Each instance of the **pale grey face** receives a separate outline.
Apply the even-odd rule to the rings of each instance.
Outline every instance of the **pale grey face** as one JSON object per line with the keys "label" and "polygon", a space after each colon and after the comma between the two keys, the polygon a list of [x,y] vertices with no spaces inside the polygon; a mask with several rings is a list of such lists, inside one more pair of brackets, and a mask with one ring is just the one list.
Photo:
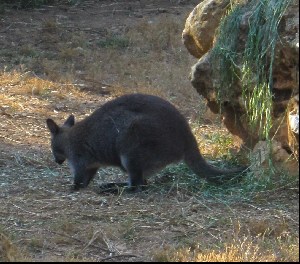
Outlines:
{"label": "pale grey face", "polygon": [[66,160],[66,156],[64,150],[60,141],[57,137],[59,137],[59,135],[57,135],[53,137],[51,141],[52,151],[54,158],[56,163],[61,164]]}
{"label": "pale grey face", "polygon": [[82,157],[81,153],[76,154],[76,143],[72,145],[69,142],[69,135],[70,129],[74,126],[75,122],[74,116],[70,115],[68,119],[64,123],[61,127],[59,126],[50,118],[46,120],[47,125],[51,133],[51,143],[52,153],[54,157],[56,163],[61,164],[66,160],[68,160],[68,164],[71,171],[74,177],[74,190],[87,187],[90,182],[94,177],[100,165],[98,162],[89,162]]}
{"label": "pale grey face", "polygon": [[73,115],[70,115],[68,119],[65,122],[62,127],[60,127],[51,119],[50,118],[46,120],[47,125],[51,133],[51,142],[52,152],[55,160],[58,164],[62,164],[66,159],[66,155],[64,145],[65,147],[66,141],[65,143],[66,139],[63,135],[65,132],[65,130],[71,127],[75,124],[75,119]]}
{"label": "pale grey face", "polygon": [[66,159],[66,157],[64,153],[64,152],[61,147],[55,146],[57,144],[53,143],[55,144],[52,144],[52,152],[56,163],[61,164],[63,164]]}

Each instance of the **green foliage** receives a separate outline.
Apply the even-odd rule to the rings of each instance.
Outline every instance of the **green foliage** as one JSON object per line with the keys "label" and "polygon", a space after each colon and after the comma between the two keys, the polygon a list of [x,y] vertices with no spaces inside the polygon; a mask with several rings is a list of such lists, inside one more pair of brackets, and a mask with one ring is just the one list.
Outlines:
{"label": "green foliage", "polygon": [[129,46],[129,41],[127,38],[116,36],[111,36],[97,42],[97,44],[98,46],[102,48],[112,48],[116,49],[121,48],[119,49],[125,48]]}
{"label": "green foliage", "polygon": [[272,126],[271,114],[272,110],[272,73],[275,49],[278,38],[277,28],[282,17],[291,0],[280,0],[276,1],[262,0],[255,1],[250,1],[247,7],[252,12],[247,21],[249,28],[248,35],[246,41],[244,50],[238,50],[238,46],[242,16],[245,15],[245,6],[241,5],[234,5],[227,15],[222,21],[219,28],[217,41],[212,53],[213,61],[216,71],[214,72],[220,76],[220,83],[218,89],[218,95],[221,100],[225,96],[230,97],[231,87],[237,80],[241,82],[242,88],[242,95],[245,106],[250,127],[258,131],[260,138],[269,139],[270,130]]}
{"label": "green foliage", "polygon": [[[172,193],[174,191],[191,195],[197,199],[202,200],[202,199],[221,202],[228,205],[239,201],[250,202],[254,200],[261,199],[261,197],[267,197],[268,193],[275,193],[279,190],[291,188],[299,184],[299,179],[283,171],[278,170],[275,174],[271,169],[263,169],[248,171],[222,184],[214,184],[210,183],[191,172],[185,164],[181,163],[177,165],[172,165],[163,170],[155,181],[155,184],[150,188],[159,188],[161,193]],[[232,167],[232,164],[228,162],[214,162],[214,166],[221,168],[228,167],[226,168]]]}
{"label": "green foliage", "polygon": [[216,144],[221,147],[225,149],[228,149],[233,143],[233,138],[228,136],[229,135],[224,135],[223,133],[219,133],[217,130],[215,133],[204,135],[207,142],[212,142],[210,143]]}
{"label": "green foliage", "polygon": [[229,11],[227,15],[222,19],[217,33],[217,41],[215,45],[212,50],[212,55],[213,67],[215,76],[219,76],[220,82],[217,86],[217,93],[219,99],[223,99],[227,96],[228,97],[232,97],[231,91],[232,91],[231,87],[236,81],[238,77],[238,67],[237,62],[239,54],[237,50],[239,33],[239,28],[241,19],[243,12],[243,6],[237,5]]}
{"label": "green foliage", "polygon": [[[271,118],[272,104],[272,73],[275,50],[278,37],[277,29],[280,21],[285,11],[291,0],[271,1],[261,0],[254,4],[253,8],[253,12],[249,19],[249,31],[244,54],[242,72],[242,82],[244,85],[243,96],[246,103],[246,108],[248,111],[248,115],[251,127],[260,127],[261,135],[267,138],[269,137],[269,132],[272,126]],[[253,86],[253,79],[255,79],[254,86]],[[251,90],[252,85],[254,90]]]}

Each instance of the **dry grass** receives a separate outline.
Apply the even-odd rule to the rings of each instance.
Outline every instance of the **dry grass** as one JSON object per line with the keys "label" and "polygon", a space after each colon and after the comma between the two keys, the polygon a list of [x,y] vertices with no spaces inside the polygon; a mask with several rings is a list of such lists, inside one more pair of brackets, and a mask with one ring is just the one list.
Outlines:
{"label": "dry grass", "polygon": [[15,71],[7,72],[5,71],[0,74],[0,84],[3,90],[8,90],[15,95],[28,95],[45,97],[50,98],[49,93],[55,93],[56,100],[62,99],[70,95],[75,94],[75,96],[80,96],[80,92],[76,89],[72,83],[54,83],[54,82],[42,79],[30,72],[19,71]]}
{"label": "dry grass", "polygon": [[257,242],[255,241],[250,241],[247,237],[242,240],[237,241],[233,241],[233,244],[225,244],[224,249],[220,250],[202,250],[198,248],[193,250],[189,249],[180,249],[176,251],[172,250],[171,251],[167,250],[159,253],[155,256],[155,260],[159,261],[178,262],[297,262],[299,258],[299,254],[296,242],[295,240],[293,245],[286,246],[286,244],[279,240],[274,240],[275,244],[272,246],[274,247],[278,246],[278,248],[270,249],[266,248],[264,240]]}
{"label": "dry grass", "polygon": [[[89,188],[77,193],[70,192],[72,178],[66,165],[59,167],[53,162],[49,147],[49,135],[44,121],[49,116],[61,123],[71,112],[80,120],[105,102],[121,94],[137,91],[159,95],[174,103],[189,120],[203,154],[221,166],[236,162],[238,145],[233,137],[214,120],[208,121],[204,114],[205,110],[204,103],[191,86],[188,79],[189,70],[194,61],[181,44],[181,33],[185,17],[192,8],[192,4],[180,4],[170,7],[170,1],[158,1],[142,11],[131,2],[134,13],[129,14],[121,2],[101,1],[90,7],[90,1],[83,2],[84,9],[70,8],[68,16],[58,8],[50,8],[48,12],[36,11],[19,11],[4,13],[4,32],[1,47],[0,98],[0,261],[199,261],[299,261],[299,221],[298,180],[283,176],[275,181],[268,175],[255,180],[249,174],[241,185],[213,186],[196,177],[182,164],[169,167],[149,180],[149,188],[143,193],[129,194],[121,190],[118,194],[99,194],[98,185],[105,181],[121,181],[127,178],[123,172],[114,168],[103,168]],[[125,10],[114,15],[110,12],[102,13],[111,8]],[[158,12],[156,7],[168,9],[167,13]],[[18,48],[11,46],[18,39]]]}
{"label": "dry grass", "polygon": [[11,241],[2,233],[0,233],[0,260],[4,262],[10,261],[12,262],[17,260],[17,255],[16,250]]}
{"label": "dry grass", "polygon": [[189,247],[180,247],[177,249],[166,247],[162,250],[154,252],[154,261],[173,262],[297,262],[299,259],[299,251],[298,238],[292,234],[289,233],[288,228],[285,224],[279,221],[278,223],[272,223],[264,219],[250,218],[250,220],[242,224],[239,220],[232,225],[233,230],[227,230],[224,242],[208,246],[204,243],[199,244],[195,244]]}

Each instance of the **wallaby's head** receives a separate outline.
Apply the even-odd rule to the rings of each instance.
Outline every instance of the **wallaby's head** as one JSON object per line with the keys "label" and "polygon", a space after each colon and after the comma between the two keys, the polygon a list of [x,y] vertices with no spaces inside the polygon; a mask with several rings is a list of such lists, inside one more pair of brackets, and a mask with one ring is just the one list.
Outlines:
{"label": "wallaby's head", "polygon": [[70,127],[72,127],[75,123],[75,119],[73,115],[70,115],[68,118],[61,127],[59,126],[51,119],[50,118],[46,120],[47,125],[51,133],[51,142],[52,152],[56,163],[61,164],[67,159],[66,146],[66,135]]}

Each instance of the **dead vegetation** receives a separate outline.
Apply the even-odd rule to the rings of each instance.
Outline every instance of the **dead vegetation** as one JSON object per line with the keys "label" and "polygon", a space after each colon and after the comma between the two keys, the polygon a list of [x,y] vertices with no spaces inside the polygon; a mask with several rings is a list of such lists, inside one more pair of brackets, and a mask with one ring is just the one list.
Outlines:
{"label": "dead vegetation", "polygon": [[189,83],[188,76],[192,59],[181,43],[181,36],[184,20],[195,4],[187,1],[115,1],[83,1],[75,6],[46,6],[30,10],[5,10],[1,21],[0,102],[0,261],[9,261],[299,261],[299,209],[298,180],[285,174],[275,175],[264,171],[255,179],[249,173],[242,183],[219,186],[213,186],[196,177],[182,164],[171,166],[151,179],[147,191],[137,194],[128,194],[121,191],[117,194],[99,194],[97,187],[101,182],[125,180],[126,176],[120,170],[113,168],[104,168],[99,171],[99,175],[88,189],[74,193],[70,192],[72,178],[66,165],[58,166],[53,162],[49,147],[49,134],[46,129],[45,118],[51,117],[58,121],[63,120],[72,112],[80,120],[108,100],[120,94],[139,91],[159,95],[174,103],[188,118],[196,135],[203,154],[220,166],[238,162],[235,139],[214,120],[206,120],[204,104]]}

